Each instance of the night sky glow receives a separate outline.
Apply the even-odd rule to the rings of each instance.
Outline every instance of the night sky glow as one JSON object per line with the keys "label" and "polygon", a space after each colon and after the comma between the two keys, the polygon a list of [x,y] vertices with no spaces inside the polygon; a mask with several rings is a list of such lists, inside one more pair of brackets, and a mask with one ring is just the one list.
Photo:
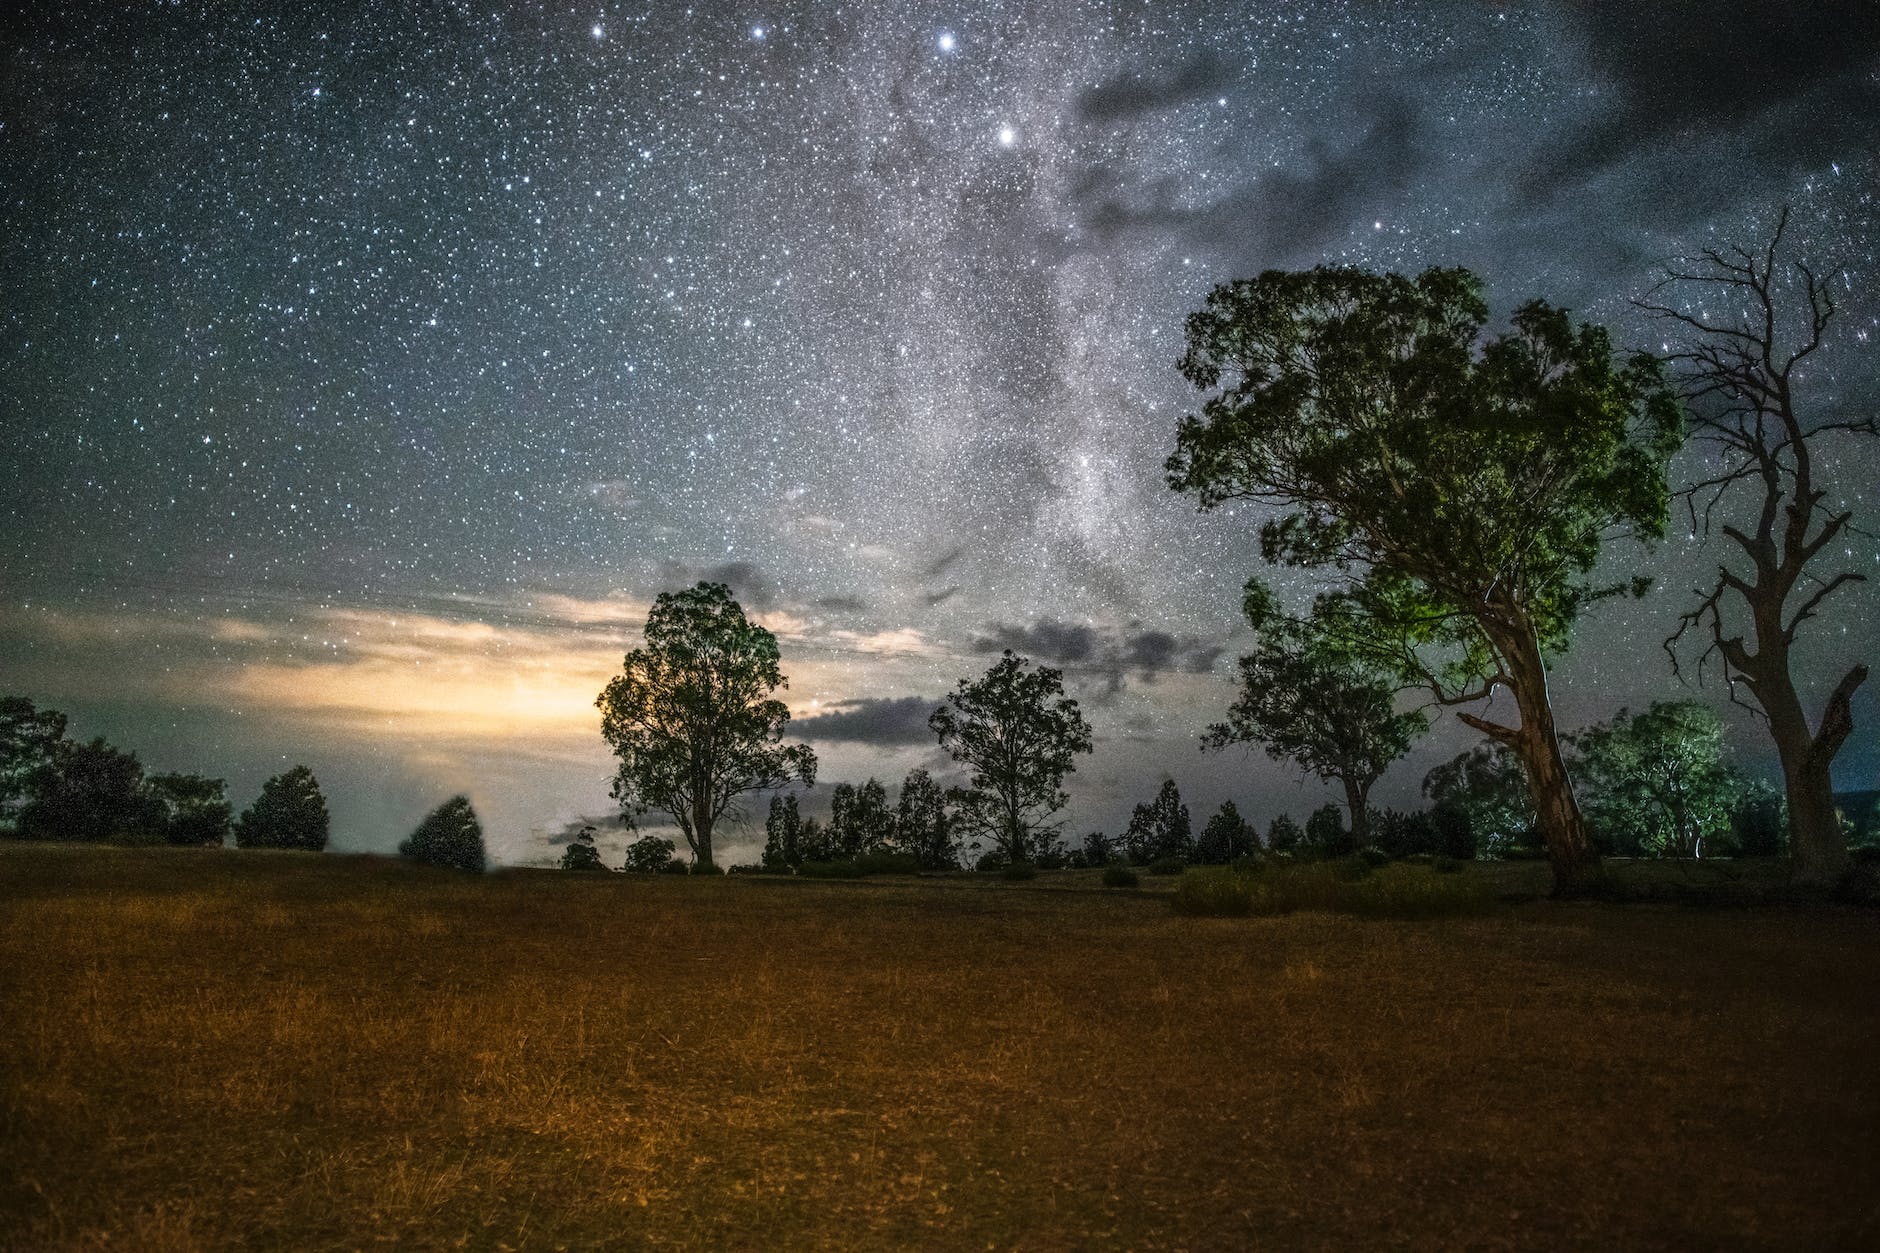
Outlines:
{"label": "night sky glow", "polygon": [[[1485,275],[1497,313],[1538,295],[1615,326],[1623,343],[1657,348],[1661,332],[1629,309],[1667,258],[1724,240],[1761,241],[1786,201],[1799,251],[1836,276],[1841,319],[1807,382],[1813,407],[1871,411],[1876,392],[1880,9],[1868,3],[1267,4],[964,2],[955,4],[74,5],[11,21],[0,55],[0,689],[28,694],[163,768],[226,776],[239,809],[267,775],[304,760],[327,789],[337,848],[387,850],[445,795],[469,792],[499,861],[548,858],[568,823],[605,812],[610,762],[591,703],[662,589],[721,578],[780,636],[797,733],[815,736],[825,784],[941,762],[923,721],[939,696],[1008,645],[1065,669],[1098,734],[1098,752],[1071,777],[1072,833],[1121,821],[1172,772],[1198,816],[1231,795],[1258,822],[1330,797],[1255,753],[1200,754],[1195,735],[1229,704],[1241,582],[1259,568],[1251,513],[1201,515],[1163,485],[1162,465],[1189,392],[1175,370],[1184,316],[1217,281],[1325,261],[1403,270],[1464,263]],[[1679,691],[1657,645],[1717,553],[1677,527],[1654,556],[1616,551],[1613,568],[1658,573],[1659,592],[1597,613],[1555,675],[1566,726]],[[1880,597],[1871,582],[1836,600],[1805,648],[1813,682],[1875,652]],[[1828,462],[1835,490],[1880,531],[1880,450],[1844,444]],[[1842,788],[1880,784],[1874,683],[1836,775]],[[1448,721],[1377,792],[1397,804],[1470,734]],[[1880,576],[1880,540],[1853,537],[1841,563]],[[1736,719],[1740,755],[1767,769],[1767,742]]]}

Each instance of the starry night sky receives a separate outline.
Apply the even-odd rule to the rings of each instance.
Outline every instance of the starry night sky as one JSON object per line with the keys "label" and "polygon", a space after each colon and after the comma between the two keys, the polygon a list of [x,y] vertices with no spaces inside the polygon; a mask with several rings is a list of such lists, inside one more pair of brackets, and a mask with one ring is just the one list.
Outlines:
{"label": "starry night sky", "polygon": [[[1007,645],[1062,666],[1097,730],[1100,750],[1072,778],[1072,831],[1110,827],[1173,772],[1200,818],[1227,795],[1260,821],[1329,797],[1256,753],[1199,754],[1194,736],[1229,703],[1240,583],[1258,568],[1250,513],[1200,515],[1161,481],[1176,418],[1194,398],[1175,371],[1183,317],[1215,283],[1270,267],[1471,265],[1486,277],[1497,312],[1539,295],[1615,326],[1622,343],[1656,348],[1660,332],[1630,310],[1665,260],[1723,240],[1761,241],[1788,202],[1798,249],[1838,278],[1837,337],[1807,380],[1810,406],[1871,412],[1876,393],[1880,10],[1868,3],[1252,4],[962,2],[957,4],[91,5],[10,22],[0,49],[0,520],[0,685],[72,713],[75,735],[105,734],[156,767],[225,775],[239,808],[268,774],[305,760],[327,788],[338,848],[387,849],[446,794],[469,791],[500,860],[545,857],[566,824],[605,812],[610,764],[591,703],[660,590],[717,577],[780,635],[798,733],[815,734],[826,783],[937,763],[923,719],[939,696]],[[1676,528],[1656,555],[1615,551],[1612,568],[1659,573],[1659,593],[1599,612],[1555,674],[1567,726],[1678,691],[1657,644],[1716,552]],[[1875,651],[1874,584],[1838,599],[1806,649],[1811,683]],[[1880,454],[1851,446],[1830,457],[1835,490],[1876,525]],[[1880,782],[1873,684],[1836,778],[1843,788]],[[1410,801],[1426,768],[1470,741],[1447,724],[1379,787],[1382,801]],[[1765,769],[1771,757],[1754,727],[1733,722],[1742,759]],[[1838,560],[1880,574],[1880,545],[1863,535]]]}

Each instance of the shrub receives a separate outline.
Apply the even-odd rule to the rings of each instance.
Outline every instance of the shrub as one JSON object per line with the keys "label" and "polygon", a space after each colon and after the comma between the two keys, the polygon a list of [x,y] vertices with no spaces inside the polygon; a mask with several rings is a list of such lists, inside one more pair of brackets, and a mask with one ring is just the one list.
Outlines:
{"label": "shrub", "polygon": [[805,860],[797,869],[797,873],[803,877],[823,879],[846,879],[863,877],[864,871],[852,860]]}
{"label": "shrub", "polygon": [[1147,869],[1150,874],[1160,876],[1181,875],[1186,867],[1185,863],[1179,856],[1165,855],[1157,858],[1148,865]]}
{"label": "shrub", "polygon": [[999,871],[1010,861],[1004,850],[995,848],[982,855],[974,862],[974,870],[981,873],[987,873]]}
{"label": "shrub", "polygon": [[306,766],[297,766],[285,773],[266,780],[255,802],[244,811],[233,827],[238,846],[246,848],[293,848],[317,851],[324,849],[329,834],[329,814],[315,776]]}
{"label": "shrub", "polygon": [[1209,916],[1245,916],[1253,911],[1256,890],[1260,887],[1255,877],[1234,871],[1230,868],[1203,867],[1183,875],[1174,892],[1173,907],[1182,914]]}
{"label": "shrub", "polygon": [[1366,917],[1412,919],[1484,913],[1495,905],[1490,885],[1476,876],[1438,874],[1434,869],[1410,866],[1391,866],[1345,887],[1339,904],[1344,911]]}
{"label": "shrub", "polygon": [[861,875],[886,874],[916,875],[922,867],[916,854],[879,850],[861,854],[852,859],[852,863]]}
{"label": "shrub", "polygon": [[1037,873],[1037,867],[1029,862],[1013,862],[1003,867],[1000,873],[1004,879],[1012,881],[1024,881],[1034,879]]}
{"label": "shrub", "polygon": [[673,875],[687,875],[691,870],[683,859],[674,856],[669,859],[664,866],[660,868],[659,873]]}
{"label": "shrub", "polygon": [[1325,863],[1340,881],[1353,882],[1364,878],[1372,873],[1373,867],[1367,860],[1357,854],[1353,854],[1332,860]]}
{"label": "shrub", "polygon": [[1258,872],[1266,866],[1266,857],[1259,853],[1244,853],[1234,859],[1231,864],[1232,868],[1241,873],[1248,874]]}
{"label": "shrub", "polygon": [[628,872],[643,873],[653,873],[666,872],[674,858],[675,846],[673,841],[659,837],[647,835],[632,843],[626,850],[622,868]]}
{"label": "shrub", "polygon": [[1136,888],[1139,884],[1139,879],[1134,870],[1120,863],[1111,863],[1104,867],[1102,878],[1103,886],[1113,888]]}
{"label": "shrub", "polygon": [[1072,855],[1060,842],[1038,850],[1032,863],[1036,868],[1046,870],[1057,870],[1064,869],[1070,861]]}
{"label": "shrub", "polygon": [[1366,864],[1374,869],[1388,864],[1391,860],[1390,855],[1377,845],[1371,845],[1360,849],[1357,855]]}
{"label": "shrub", "polygon": [[1435,855],[1430,862],[1431,868],[1438,874],[1451,874],[1460,872],[1463,867],[1462,861],[1453,856],[1445,855]]}
{"label": "shrub", "polygon": [[715,863],[699,863],[695,862],[689,868],[689,872],[693,874],[711,876],[715,875],[722,876],[726,871]]}

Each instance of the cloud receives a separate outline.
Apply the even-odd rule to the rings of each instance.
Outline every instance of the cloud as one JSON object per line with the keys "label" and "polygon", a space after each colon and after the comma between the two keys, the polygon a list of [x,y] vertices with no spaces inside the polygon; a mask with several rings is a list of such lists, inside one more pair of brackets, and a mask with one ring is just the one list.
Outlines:
{"label": "cloud", "polygon": [[931,582],[937,580],[948,572],[960,559],[964,553],[964,548],[957,547],[942,554],[928,563],[918,574],[921,582]]}
{"label": "cloud", "polygon": [[1219,58],[1203,55],[1190,60],[1166,74],[1136,72],[1123,75],[1087,90],[1079,96],[1078,105],[1082,117],[1091,121],[1114,121],[1168,108],[1195,98],[1218,95],[1233,79],[1232,68]]}
{"label": "cloud", "polygon": [[1553,144],[1543,146],[1520,180],[1525,201],[1545,201],[1637,154],[1674,143],[1691,145],[1706,137],[1730,135],[1733,147],[1759,150],[1767,159],[1739,164],[1752,173],[1762,166],[1773,174],[1871,148],[1873,120],[1880,108],[1880,7],[1866,0],[1652,0],[1590,0],[1565,9],[1585,67],[1609,107]]}
{"label": "cloud", "polygon": [[1131,623],[1121,628],[1102,628],[1041,618],[1028,625],[994,623],[972,641],[972,651],[983,654],[1010,651],[1069,669],[1099,674],[1107,679],[1112,690],[1119,688],[1127,675],[1134,674],[1151,683],[1159,673],[1209,673],[1225,649],[1190,636],[1181,636]]}
{"label": "cloud", "polygon": [[774,607],[781,599],[781,586],[776,578],[754,563],[747,561],[735,561],[705,566],[695,566],[679,562],[668,561],[663,568],[664,577],[677,586],[690,586],[699,582],[721,583],[727,585],[740,603],[752,609],[762,610]]}
{"label": "cloud", "polygon": [[819,598],[812,602],[815,608],[838,613],[859,613],[866,612],[868,608],[867,602],[858,597],[846,595],[839,595]]}
{"label": "cloud", "polygon": [[839,703],[832,711],[792,720],[790,731],[808,738],[826,741],[848,741],[887,746],[929,744],[934,738],[926,720],[940,703],[937,699],[913,696],[893,698],[863,698]]}
{"label": "cloud", "polygon": [[1112,171],[1096,168],[1085,172],[1075,192],[1086,227],[1111,239],[1137,230],[1172,231],[1197,246],[1223,247],[1255,268],[1319,258],[1325,244],[1388,210],[1409,190],[1427,159],[1420,111],[1412,101],[1399,96],[1378,96],[1359,106],[1357,137],[1339,146],[1315,135],[1305,143],[1303,165],[1266,172],[1201,206],[1178,204],[1176,182],[1160,180],[1135,196]]}
{"label": "cloud", "polygon": [[939,591],[921,594],[920,598],[925,607],[931,608],[936,607],[957,595],[963,589],[958,585],[953,585]]}

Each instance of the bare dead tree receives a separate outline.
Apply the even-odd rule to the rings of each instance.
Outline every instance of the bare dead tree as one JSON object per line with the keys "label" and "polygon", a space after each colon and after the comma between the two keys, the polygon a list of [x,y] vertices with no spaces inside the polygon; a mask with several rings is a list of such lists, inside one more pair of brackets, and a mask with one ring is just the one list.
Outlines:
{"label": "bare dead tree", "polygon": [[[1794,679],[1792,656],[1799,630],[1837,592],[1865,577],[1851,569],[1826,570],[1823,555],[1837,538],[1856,530],[1854,510],[1831,507],[1818,468],[1823,443],[1835,437],[1880,435],[1874,417],[1805,418],[1795,393],[1800,367],[1821,348],[1836,308],[1828,282],[1781,247],[1790,216],[1786,206],[1768,243],[1759,253],[1730,245],[1672,265],[1639,307],[1676,326],[1682,347],[1669,358],[1683,374],[1692,439],[1717,455],[1716,468],[1680,491],[1693,531],[1709,537],[1713,526],[1737,548],[1664,643],[1680,676],[1680,647],[1693,640],[1704,644],[1695,666],[1700,684],[1711,661],[1720,662],[1733,699],[1765,721],[1780,756],[1789,808],[1791,859],[1796,883],[1829,887],[1846,871],[1849,856],[1832,797],[1831,764],[1853,730],[1852,696],[1869,675],[1866,664],[1854,663],[1831,690],[1818,724],[1812,730]],[[1738,685],[1748,689],[1753,704],[1738,696]]]}

